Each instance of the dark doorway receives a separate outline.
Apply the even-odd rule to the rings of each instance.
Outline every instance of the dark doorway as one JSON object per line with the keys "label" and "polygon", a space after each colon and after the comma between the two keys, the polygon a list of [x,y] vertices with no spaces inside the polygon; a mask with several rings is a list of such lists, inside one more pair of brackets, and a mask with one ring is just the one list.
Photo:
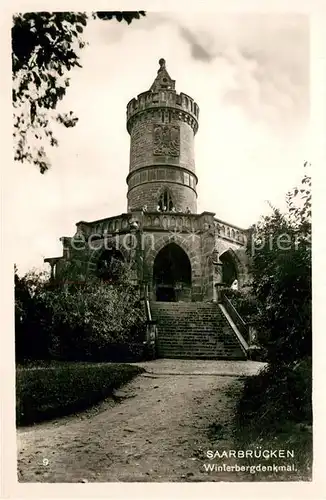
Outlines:
{"label": "dark doorway", "polygon": [[222,279],[223,283],[229,286],[231,286],[234,281],[234,280],[238,279],[237,274],[236,266],[231,251],[227,251],[220,255],[220,260],[223,264],[222,269]]}
{"label": "dark doorway", "polygon": [[191,290],[191,265],[187,254],[176,243],[170,243],[163,248],[157,255],[154,262],[153,274],[154,288],[156,292],[156,301],[162,301],[173,302],[181,300],[190,300]]}

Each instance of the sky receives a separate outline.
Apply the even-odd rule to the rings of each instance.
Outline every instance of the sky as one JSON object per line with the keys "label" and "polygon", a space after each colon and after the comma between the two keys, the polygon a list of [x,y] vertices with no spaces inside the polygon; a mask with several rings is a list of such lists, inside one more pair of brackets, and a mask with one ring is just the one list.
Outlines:
{"label": "sky", "polygon": [[149,89],[157,73],[159,59],[164,57],[169,75],[176,80],[176,90],[192,96],[200,107],[199,130],[195,139],[196,172],[198,177],[198,212],[211,211],[219,218],[244,228],[248,227],[270,210],[268,203],[282,207],[287,192],[300,182],[303,172],[303,164],[309,157],[309,19],[306,15],[282,14],[241,14],[159,13],[155,12],[129,25],[111,21],[91,21],[85,31],[85,39],[90,43],[80,54],[82,67],[70,71],[71,83],[66,96],[60,104],[59,111],[73,111],[80,118],[75,128],[55,127],[60,146],[49,151],[52,168],[42,176],[34,165],[15,163],[11,173],[15,183],[15,197],[9,207],[11,224],[16,237],[12,257],[22,273],[34,267],[42,268],[43,258],[62,255],[60,237],[74,235],[76,221],[90,221],[126,212],[126,177],[128,173],[130,139],[126,129],[126,106],[130,99]]}

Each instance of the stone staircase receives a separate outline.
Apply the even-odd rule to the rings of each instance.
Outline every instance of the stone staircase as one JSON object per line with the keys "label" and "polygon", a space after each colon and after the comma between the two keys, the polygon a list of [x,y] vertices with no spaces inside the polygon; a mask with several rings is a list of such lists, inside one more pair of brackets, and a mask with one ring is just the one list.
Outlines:
{"label": "stone staircase", "polygon": [[235,333],[226,318],[217,304],[209,302],[152,302],[150,303],[153,320],[157,322],[158,331],[157,348],[158,357],[170,358],[235,359],[246,359],[246,355]]}

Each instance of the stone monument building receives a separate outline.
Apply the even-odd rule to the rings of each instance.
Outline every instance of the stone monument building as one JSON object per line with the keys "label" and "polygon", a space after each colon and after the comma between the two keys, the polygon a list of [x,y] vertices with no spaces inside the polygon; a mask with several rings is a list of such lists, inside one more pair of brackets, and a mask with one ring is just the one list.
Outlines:
{"label": "stone monument building", "polygon": [[248,263],[245,249],[248,231],[219,219],[211,212],[197,213],[197,189],[198,179],[195,166],[194,143],[199,124],[199,107],[192,97],[175,89],[175,82],[168,73],[164,59],[160,59],[157,75],[149,90],[141,93],[127,104],[126,128],[130,136],[130,153],[129,172],[127,176],[127,208],[125,213],[90,222],[81,221],[76,224],[77,230],[75,237],[62,237],[63,257],[45,259],[51,266],[52,276],[57,278],[67,262],[73,261],[79,265],[81,274],[97,273],[116,258],[131,264],[138,282],[145,286],[152,318],[158,325],[158,355],[169,357],[210,357],[243,358],[246,354],[246,342],[242,337],[229,314],[219,300],[220,285],[229,286],[236,281],[240,289],[248,280]]}

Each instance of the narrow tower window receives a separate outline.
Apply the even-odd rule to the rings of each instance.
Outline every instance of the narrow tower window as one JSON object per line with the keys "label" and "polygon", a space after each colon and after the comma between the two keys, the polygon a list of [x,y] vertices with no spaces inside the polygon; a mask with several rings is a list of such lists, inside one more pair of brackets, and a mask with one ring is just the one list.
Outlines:
{"label": "narrow tower window", "polygon": [[169,190],[165,190],[161,195],[159,199],[158,206],[158,210],[163,212],[170,211],[174,211],[174,204],[171,196]]}

